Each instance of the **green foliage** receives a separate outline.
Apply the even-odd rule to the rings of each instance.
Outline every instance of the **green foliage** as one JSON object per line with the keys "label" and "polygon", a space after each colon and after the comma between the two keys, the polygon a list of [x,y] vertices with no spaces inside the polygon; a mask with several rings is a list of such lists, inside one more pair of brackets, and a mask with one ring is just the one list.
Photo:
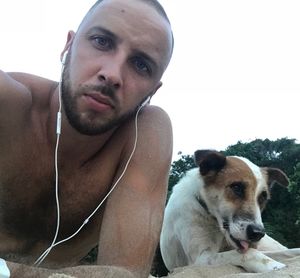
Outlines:
{"label": "green foliage", "polygon": [[[286,246],[291,248],[300,246],[300,144],[296,143],[295,139],[282,138],[274,141],[267,139],[264,140],[258,139],[248,143],[237,142],[237,144],[230,146],[221,152],[227,155],[231,155],[242,156],[247,158],[259,166],[270,167],[275,167],[281,169],[288,175],[290,182],[289,189],[276,185],[271,189],[271,199],[263,213],[263,218],[266,230],[268,234]],[[180,159],[172,163],[169,184],[169,194],[172,188],[185,173],[188,170],[195,167],[193,156],[189,155],[182,155]]]}
{"label": "green foliage", "polygon": [[295,203],[295,212],[297,216],[296,226],[297,226],[300,231],[300,163],[296,163],[298,164],[295,166],[293,175],[290,177],[290,181],[289,190],[290,194],[294,197]]}
{"label": "green foliage", "polygon": [[190,155],[181,155],[180,159],[172,163],[169,178],[168,193],[168,197],[169,197],[172,191],[173,186],[178,183],[179,180],[183,177],[187,170],[196,167],[194,160],[194,157]]}
{"label": "green foliage", "polygon": [[98,252],[98,245],[96,246],[90,250],[90,251],[80,262],[80,264],[85,265],[96,264],[97,260]]}

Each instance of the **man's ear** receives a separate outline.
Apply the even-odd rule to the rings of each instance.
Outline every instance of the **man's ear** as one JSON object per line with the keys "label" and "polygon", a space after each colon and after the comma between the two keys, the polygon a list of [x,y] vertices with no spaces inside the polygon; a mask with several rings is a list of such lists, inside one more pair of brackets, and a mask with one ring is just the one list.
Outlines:
{"label": "man's ear", "polygon": [[158,90],[163,84],[162,81],[159,81],[158,83],[151,94],[150,95],[151,98]]}
{"label": "man's ear", "polygon": [[64,48],[62,52],[61,53],[60,58],[62,62],[64,55],[65,57],[65,54],[70,48],[74,39],[76,33],[73,31],[69,31],[67,36],[67,40]]}

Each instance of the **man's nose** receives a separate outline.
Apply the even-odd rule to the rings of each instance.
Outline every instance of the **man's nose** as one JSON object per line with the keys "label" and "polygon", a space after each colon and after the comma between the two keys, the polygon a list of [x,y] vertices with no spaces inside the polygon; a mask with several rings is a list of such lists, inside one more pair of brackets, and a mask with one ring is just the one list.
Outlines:
{"label": "man's nose", "polygon": [[98,78],[100,81],[112,86],[116,89],[119,89],[122,85],[122,66],[123,66],[121,61],[117,59],[113,59],[109,60],[107,59],[101,63],[101,67],[98,73]]}

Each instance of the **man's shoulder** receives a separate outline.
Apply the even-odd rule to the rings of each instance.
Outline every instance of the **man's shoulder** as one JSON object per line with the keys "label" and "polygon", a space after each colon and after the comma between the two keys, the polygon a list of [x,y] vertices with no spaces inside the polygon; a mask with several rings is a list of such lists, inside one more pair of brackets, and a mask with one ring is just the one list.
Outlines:
{"label": "man's shoulder", "polygon": [[154,105],[146,105],[141,111],[141,115],[145,114],[148,117],[153,117],[159,119],[163,119],[169,122],[170,124],[170,119],[166,111],[162,108],[158,106]]}
{"label": "man's shoulder", "polygon": [[121,132],[119,138],[127,138],[127,143],[125,146],[127,151],[131,151],[134,140],[136,139],[137,143],[135,154],[133,159],[138,159],[147,160],[147,157],[152,157],[155,161],[155,159],[159,159],[161,161],[168,159],[172,152],[173,137],[171,121],[166,111],[159,107],[154,105],[146,105],[140,112],[137,118],[134,117],[131,121],[121,128]]}
{"label": "man's shoulder", "polygon": [[8,74],[10,78],[11,78],[16,82],[22,85],[26,88],[33,94],[37,94],[40,92],[50,92],[53,87],[57,86],[58,82],[45,78],[40,76],[27,73],[19,72],[10,72],[6,74]]}
{"label": "man's shoulder", "polygon": [[168,138],[172,133],[172,128],[171,121],[166,111],[160,107],[155,105],[148,105],[142,108],[138,114],[134,116],[121,127],[119,131],[121,133],[125,132],[128,133],[133,134],[132,131],[137,131],[139,139],[144,137],[149,138],[149,136],[162,134],[162,136],[166,135]]}
{"label": "man's shoulder", "polygon": [[32,111],[46,111],[49,104],[50,95],[51,95],[57,83],[40,77],[25,73],[13,72],[6,73],[4,72],[0,72],[0,124],[2,129],[6,129],[6,132],[14,126],[23,126],[26,120]]}
{"label": "man's shoulder", "polygon": [[171,121],[167,112],[160,107],[158,106],[152,105],[148,105],[142,109],[140,114],[138,118],[138,122],[140,126],[141,131],[146,133],[150,132],[152,134],[160,134],[164,136],[171,135],[172,133],[172,126]]}
{"label": "man's shoulder", "polygon": [[37,104],[42,103],[49,100],[49,96],[57,85],[59,83],[39,76],[21,72],[7,72],[7,73],[0,71],[0,95],[3,104],[7,103],[8,106],[13,105],[31,106],[33,103]]}
{"label": "man's shoulder", "polygon": [[0,70],[0,83],[1,85],[6,83],[9,82],[16,82],[28,87],[33,85],[36,83],[49,83],[54,82],[46,78],[40,77],[40,76],[22,72],[7,72]]}

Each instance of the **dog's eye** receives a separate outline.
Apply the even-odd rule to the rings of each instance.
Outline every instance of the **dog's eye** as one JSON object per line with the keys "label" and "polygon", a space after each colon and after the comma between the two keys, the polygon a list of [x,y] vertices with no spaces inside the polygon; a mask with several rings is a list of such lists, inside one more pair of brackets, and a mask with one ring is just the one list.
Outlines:
{"label": "dog's eye", "polygon": [[268,195],[266,191],[263,191],[258,197],[258,202],[260,207],[263,207],[267,201],[268,197]]}
{"label": "dog's eye", "polygon": [[237,197],[241,198],[241,199],[245,197],[245,184],[241,182],[235,182],[230,185],[230,187],[231,189]]}

